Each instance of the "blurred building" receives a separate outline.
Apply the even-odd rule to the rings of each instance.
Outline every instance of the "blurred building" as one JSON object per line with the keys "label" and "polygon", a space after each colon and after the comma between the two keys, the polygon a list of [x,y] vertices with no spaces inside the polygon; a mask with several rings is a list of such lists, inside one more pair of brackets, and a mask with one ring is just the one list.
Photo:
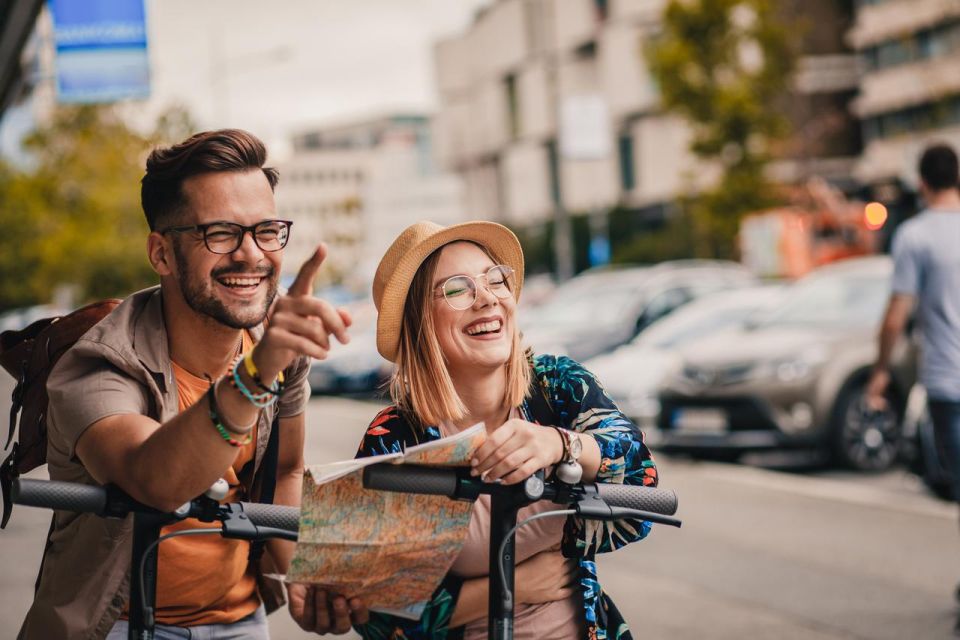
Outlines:
{"label": "blurred building", "polygon": [[960,149],[960,0],[858,0],[855,23],[847,36],[849,41],[861,55],[862,73],[860,92],[852,108],[861,120],[865,148],[856,173],[864,183],[874,186],[879,197],[886,200],[893,199],[900,188],[914,189],[917,184],[916,164],[923,147],[934,141],[945,141]]}
{"label": "blurred building", "polygon": [[[465,179],[467,214],[523,225],[549,220],[559,198],[570,212],[604,211],[619,204],[654,218],[663,216],[670,202],[690,187],[711,179],[710,168],[699,166],[688,150],[690,133],[683,121],[661,109],[655,82],[644,59],[643,43],[659,31],[666,0],[498,0],[480,12],[466,32],[436,43],[435,62],[440,99],[438,157]],[[849,7],[828,0],[782,1],[784,15],[811,27],[800,30],[803,50],[790,99],[783,101],[798,134],[784,145],[772,170],[782,179],[795,182],[816,174],[847,184],[860,149],[859,130],[847,107],[858,86],[856,59],[844,39],[852,18]]]}
{"label": "blurred building", "polygon": [[328,244],[329,252],[322,275],[327,282],[339,282],[359,288],[366,288],[383,253],[396,236],[409,224],[424,219],[447,225],[463,218],[461,182],[456,176],[438,170],[434,162],[430,118],[422,114],[396,114],[339,125],[306,130],[293,137],[293,154],[278,166],[281,176],[276,197],[279,216],[294,221],[292,237],[285,253],[285,267],[293,274],[321,240]]}

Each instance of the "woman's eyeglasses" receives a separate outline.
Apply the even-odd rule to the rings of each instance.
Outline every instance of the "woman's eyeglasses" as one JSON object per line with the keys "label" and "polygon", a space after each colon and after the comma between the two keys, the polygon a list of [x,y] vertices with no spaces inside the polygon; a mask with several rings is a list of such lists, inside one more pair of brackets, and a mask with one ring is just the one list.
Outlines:
{"label": "woman's eyeglasses", "polygon": [[251,233],[255,243],[262,251],[269,252],[279,251],[284,248],[287,243],[292,222],[285,220],[265,220],[254,225],[248,226],[227,222],[216,222],[205,224],[167,227],[158,233],[199,231],[202,235],[206,248],[214,254],[229,254],[238,251],[247,232]]}
{"label": "woman's eyeglasses", "polygon": [[505,299],[513,295],[513,286],[514,269],[505,265],[495,265],[482,274],[472,277],[465,275],[457,275],[449,278],[435,287],[437,298],[443,298],[450,307],[456,310],[464,310],[470,308],[475,303],[478,289],[478,281],[482,279],[487,289],[496,297],[500,299]]}

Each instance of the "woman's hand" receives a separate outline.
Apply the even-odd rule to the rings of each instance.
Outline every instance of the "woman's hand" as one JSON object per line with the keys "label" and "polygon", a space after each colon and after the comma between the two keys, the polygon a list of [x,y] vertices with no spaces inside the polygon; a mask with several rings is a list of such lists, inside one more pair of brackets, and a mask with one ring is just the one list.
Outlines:
{"label": "woman's hand", "polygon": [[471,474],[481,476],[488,482],[493,482],[499,479],[505,484],[514,484],[522,481],[537,471],[560,461],[563,456],[563,444],[560,434],[553,428],[536,425],[521,419],[512,419],[507,421],[491,434],[477,451],[471,462],[472,467]]}
{"label": "woman's hand", "polygon": [[566,599],[575,593],[579,576],[579,568],[577,560],[564,558],[558,550],[550,549],[534,555],[518,565],[515,571],[515,598],[519,604],[537,604]]}

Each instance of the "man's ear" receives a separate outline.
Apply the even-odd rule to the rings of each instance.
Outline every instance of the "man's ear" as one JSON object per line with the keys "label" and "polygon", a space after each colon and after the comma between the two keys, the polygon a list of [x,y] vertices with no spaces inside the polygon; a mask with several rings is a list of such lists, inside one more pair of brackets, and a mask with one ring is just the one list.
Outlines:
{"label": "man's ear", "polygon": [[148,259],[154,271],[161,276],[167,276],[172,274],[174,269],[174,259],[172,245],[170,245],[165,236],[156,232],[152,232],[148,235],[147,242],[147,247]]}

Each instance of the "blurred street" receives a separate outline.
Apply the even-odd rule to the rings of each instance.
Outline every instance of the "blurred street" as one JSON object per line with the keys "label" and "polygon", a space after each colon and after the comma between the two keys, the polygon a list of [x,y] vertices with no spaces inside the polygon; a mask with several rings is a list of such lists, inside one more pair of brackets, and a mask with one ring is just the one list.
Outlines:
{"label": "blurred street", "polygon": [[[707,638],[862,639],[950,637],[956,613],[952,590],[960,576],[960,551],[954,506],[930,497],[911,475],[899,468],[877,475],[805,469],[802,475],[753,467],[694,462],[658,455],[663,485],[678,492],[683,529],[656,528],[648,540],[600,560],[600,577],[638,637],[682,639]],[[8,529],[0,533],[0,560],[5,568],[0,578],[0,638],[14,638],[29,601],[49,516],[38,510],[17,507]],[[307,463],[317,463],[350,457],[378,403],[334,397],[313,398],[308,411]],[[270,617],[274,639],[309,638],[293,624],[284,611]],[[6,415],[11,381],[5,376],[0,383],[0,415]]]}

